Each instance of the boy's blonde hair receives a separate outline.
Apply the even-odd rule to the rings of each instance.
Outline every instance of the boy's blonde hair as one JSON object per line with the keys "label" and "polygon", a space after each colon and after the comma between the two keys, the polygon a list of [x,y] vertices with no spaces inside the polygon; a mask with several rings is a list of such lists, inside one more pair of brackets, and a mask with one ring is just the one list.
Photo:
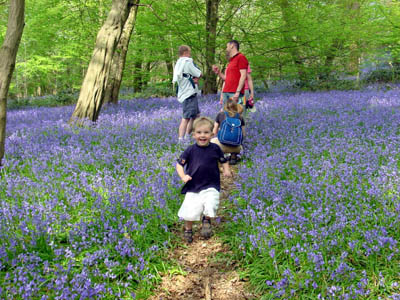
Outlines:
{"label": "boy's blonde hair", "polygon": [[243,111],[243,107],[235,101],[232,99],[230,98],[225,102],[224,107],[224,111],[228,112],[228,113],[230,117],[234,117],[236,114],[237,113],[241,114]]}
{"label": "boy's blonde hair", "polygon": [[202,125],[208,125],[210,126],[210,130],[212,131],[214,126],[214,121],[208,117],[203,116],[195,119],[193,125],[193,130],[196,130],[196,128]]}
{"label": "boy's blonde hair", "polygon": [[184,55],[185,53],[186,52],[191,50],[189,46],[185,45],[180,45],[178,49],[179,55],[180,56]]}

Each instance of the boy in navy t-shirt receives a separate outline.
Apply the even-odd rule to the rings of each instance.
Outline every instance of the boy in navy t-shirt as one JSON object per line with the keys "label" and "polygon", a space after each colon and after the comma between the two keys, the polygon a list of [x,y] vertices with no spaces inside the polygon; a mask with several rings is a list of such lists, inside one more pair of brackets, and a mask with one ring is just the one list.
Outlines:
{"label": "boy in navy t-shirt", "polygon": [[188,243],[193,241],[192,225],[194,221],[199,221],[202,214],[203,216],[201,234],[205,239],[211,236],[211,218],[215,217],[219,203],[220,177],[218,163],[222,164],[224,176],[232,177],[228,162],[219,146],[209,142],[213,136],[213,122],[210,118],[204,117],[197,118],[193,125],[193,137],[197,142],[193,145],[189,146],[181,155],[176,166],[177,173],[185,184],[182,189],[182,194],[186,194],[184,201],[178,213],[178,217],[185,219],[185,231],[184,236]]}

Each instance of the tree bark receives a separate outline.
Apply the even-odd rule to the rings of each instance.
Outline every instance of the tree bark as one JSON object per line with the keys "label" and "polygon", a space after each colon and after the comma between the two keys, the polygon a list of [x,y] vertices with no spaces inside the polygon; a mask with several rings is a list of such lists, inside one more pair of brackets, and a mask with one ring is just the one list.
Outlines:
{"label": "tree bark", "polygon": [[218,20],[218,9],[220,0],[207,0],[206,3],[206,68],[204,85],[203,92],[204,94],[217,93],[217,88],[216,75],[212,70],[212,66],[215,62],[216,40],[216,35]]}
{"label": "tree bark", "polygon": [[327,49],[325,58],[325,62],[321,71],[319,75],[320,75],[321,79],[325,80],[329,80],[330,77],[333,69],[333,64],[334,60],[336,57],[338,52],[339,52],[343,45],[343,41],[338,39],[335,39],[332,43],[330,47]]}
{"label": "tree bark", "polygon": [[[172,87],[173,73],[173,63],[170,56],[168,56],[165,60],[166,65],[168,74],[168,82],[171,83],[171,87]],[[168,55],[169,55],[169,52],[167,48],[165,51],[167,56]]]}
{"label": "tree bark", "polygon": [[113,0],[111,9],[105,22],[97,36],[95,48],[84,79],[81,89],[77,104],[70,120],[73,123],[81,123],[86,120],[97,121],[105,96],[105,92],[110,72],[112,60],[117,46],[121,37],[125,23],[128,17],[131,8],[134,4],[134,0]]}
{"label": "tree bark", "polygon": [[[350,45],[349,50],[350,51],[349,56],[348,70],[349,70],[351,74],[358,75],[359,71],[359,66],[361,54],[359,43],[360,38],[359,37],[357,33],[354,37],[354,42]],[[360,16],[360,10],[361,6],[358,0],[351,0],[351,1],[347,3],[347,7],[349,15],[349,18],[353,20],[358,20]],[[356,27],[355,29],[354,27],[354,32],[358,32]],[[357,25],[353,24],[352,24],[355,28],[358,24],[357,22]]]}
{"label": "tree bark", "polygon": [[9,87],[15,66],[16,57],[24,28],[24,20],[25,0],[10,0],[9,14],[6,34],[1,48],[0,49],[0,164],[1,166],[5,152],[6,121],[7,105],[7,99]]}
{"label": "tree bark", "polygon": [[145,67],[145,71],[143,75],[142,76],[142,89],[147,87],[148,83],[150,80],[151,63],[152,62],[146,62]]}
{"label": "tree bark", "polygon": [[289,48],[289,52],[292,58],[292,60],[297,70],[297,73],[301,84],[303,85],[307,83],[307,78],[302,58],[300,54],[299,50],[296,46],[296,42],[298,42],[298,40],[295,41],[293,38],[293,31],[296,27],[296,21],[293,15],[290,10],[291,10],[290,5],[288,0],[278,0],[279,5],[281,9],[283,20],[286,26],[283,26],[283,32],[282,32],[285,43]]}
{"label": "tree bark", "polygon": [[142,85],[143,81],[142,78],[143,74],[142,67],[142,58],[138,56],[140,55],[140,54],[135,57],[134,68],[133,85],[132,83],[133,87],[135,93],[142,91]]}
{"label": "tree bark", "polygon": [[124,70],[126,61],[126,57],[128,50],[131,35],[133,31],[135,24],[140,0],[134,0],[134,6],[130,10],[129,15],[125,23],[122,35],[115,52],[113,57],[111,69],[109,78],[105,93],[105,102],[116,104],[118,103],[118,98]]}
{"label": "tree bark", "polygon": [[[170,84],[170,85],[172,89],[173,71],[173,67],[174,69],[173,62],[173,58],[171,54],[170,47],[166,46],[163,49],[164,59],[166,66],[168,74],[168,81]],[[170,44],[168,40],[167,41],[164,37],[160,37],[160,38],[164,43],[165,45]]]}

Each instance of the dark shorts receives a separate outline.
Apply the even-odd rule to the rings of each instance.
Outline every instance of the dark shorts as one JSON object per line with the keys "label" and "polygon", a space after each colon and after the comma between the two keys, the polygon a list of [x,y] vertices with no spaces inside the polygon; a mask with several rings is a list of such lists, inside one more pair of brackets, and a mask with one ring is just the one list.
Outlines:
{"label": "dark shorts", "polygon": [[195,94],[184,100],[183,105],[183,118],[186,119],[195,118],[200,112],[197,99],[196,94]]}

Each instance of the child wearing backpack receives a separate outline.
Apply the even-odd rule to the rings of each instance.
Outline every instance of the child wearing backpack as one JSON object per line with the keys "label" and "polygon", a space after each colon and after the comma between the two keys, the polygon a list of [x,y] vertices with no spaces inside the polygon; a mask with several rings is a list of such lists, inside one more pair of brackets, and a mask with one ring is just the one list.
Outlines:
{"label": "child wearing backpack", "polygon": [[223,152],[231,154],[229,162],[230,165],[235,165],[238,160],[237,154],[240,154],[241,148],[242,140],[245,134],[245,121],[241,114],[243,111],[242,106],[232,99],[228,99],[224,105],[224,111],[217,114],[214,125],[213,132],[215,137],[210,141],[219,145]]}
{"label": "child wearing backpack", "polygon": [[199,221],[202,214],[203,215],[201,232],[200,233],[203,238],[208,238],[212,235],[211,226],[211,218],[215,218],[219,203],[220,175],[218,162],[222,164],[224,176],[231,177],[232,175],[227,161],[221,149],[215,144],[210,142],[213,135],[213,122],[210,118],[204,117],[199,117],[194,121],[193,128],[193,137],[197,143],[190,146],[182,153],[177,161],[176,169],[179,176],[185,184],[182,189],[181,193],[186,194],[184,201],[179,209],[178,216],[185,220],[185,226],[184,237],[189,244],[193,241],[192,225],[193,221]]}

